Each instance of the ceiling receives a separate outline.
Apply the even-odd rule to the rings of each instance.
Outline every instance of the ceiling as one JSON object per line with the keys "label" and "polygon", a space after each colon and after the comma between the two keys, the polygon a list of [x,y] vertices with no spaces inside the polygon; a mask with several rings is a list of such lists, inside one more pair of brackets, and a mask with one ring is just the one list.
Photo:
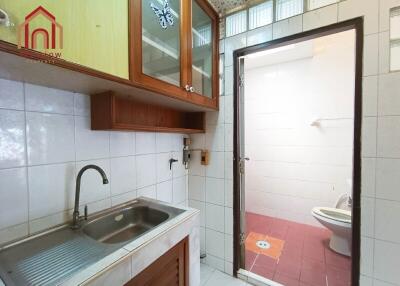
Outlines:
{"label": "ceiling", "polygon": [[251,2],[251,0],[208,0],[220,14],[225,14],[225,13],[236,9],[241,7],[249,2]]}

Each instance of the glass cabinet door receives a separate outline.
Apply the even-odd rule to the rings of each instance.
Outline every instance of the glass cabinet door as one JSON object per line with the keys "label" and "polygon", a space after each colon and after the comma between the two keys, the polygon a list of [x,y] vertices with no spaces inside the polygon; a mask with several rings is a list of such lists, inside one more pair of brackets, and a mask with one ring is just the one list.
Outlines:
{"label": "glass cabinet door", "polygon": [[213,26],[213,20],[199,5],[196,0],[192,0],[192,86],[194,92],[209,98],[213,98],[213,63],[214,51],[213,47],[214,35],[215,30]]}
{"label": "glass cabinet door", "polygon": [[181,51],[180,47],[181,43],[180,34],[181,10],[180,0],[142,0],[142,22],[142,73],[149,76],[163,81],[176,86],[181,86]]}

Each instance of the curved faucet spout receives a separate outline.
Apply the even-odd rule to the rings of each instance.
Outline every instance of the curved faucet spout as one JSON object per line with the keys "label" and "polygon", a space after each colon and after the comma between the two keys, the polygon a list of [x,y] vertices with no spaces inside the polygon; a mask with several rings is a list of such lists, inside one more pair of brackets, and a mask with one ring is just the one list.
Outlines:
{"label": "curved faucet spout", "polygon": [[78,229],[79,227],[79,208],[80,192],[81,180],[83,173],[89,169],[93,169],[99,172],[102,178],[103,182],[103,184],[108,184],[109,182],[105,172],[99,166],[93,165],[87,165],[80,170],[77,176],[76,183],[75,202],[73,216],[72,228],[74,229]]}

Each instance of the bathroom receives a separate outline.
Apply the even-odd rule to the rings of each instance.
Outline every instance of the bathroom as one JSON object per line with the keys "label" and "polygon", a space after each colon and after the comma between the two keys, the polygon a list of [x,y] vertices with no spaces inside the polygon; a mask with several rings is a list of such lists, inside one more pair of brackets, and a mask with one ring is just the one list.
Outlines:
{"label": "bathroom", "polygon": [[[295,280],[319,285],[327,280],[329,284],[340,284],[337,277],[342,277],[343,286],[350,282],[351,248],[351,228],[353,161],[354,112],[355,100],[355,31],[351,30],[247,55],[244,59],[244,96],[243,110],[244,139],[243,152],[246,158],[244,176],[245,225],[246,241],[245,264],[246,270],[285,285],[295,285]],[[343,219],[344,215],[348,217],[347,225]],[[264,241],[268,245],[260,245]]]}
{"label": "bathroom", "polygon": [[89,0],[0,0],[0,286],[27,285],[102,285],[259,286],[400,286],[398,259],[400,255],[400,198],[398,190],[400,169],[400,0],[125,0],[111,1]]}

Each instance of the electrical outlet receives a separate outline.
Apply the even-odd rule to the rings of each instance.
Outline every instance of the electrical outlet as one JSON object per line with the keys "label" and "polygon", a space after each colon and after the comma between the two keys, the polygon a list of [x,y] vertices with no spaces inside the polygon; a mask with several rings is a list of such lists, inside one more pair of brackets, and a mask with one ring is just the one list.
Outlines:
{"label": "electrical outlet", "polygon": [[209,151],[207,150],[202,150],[201,153],[201,165],[208,165],[209,163]]}

